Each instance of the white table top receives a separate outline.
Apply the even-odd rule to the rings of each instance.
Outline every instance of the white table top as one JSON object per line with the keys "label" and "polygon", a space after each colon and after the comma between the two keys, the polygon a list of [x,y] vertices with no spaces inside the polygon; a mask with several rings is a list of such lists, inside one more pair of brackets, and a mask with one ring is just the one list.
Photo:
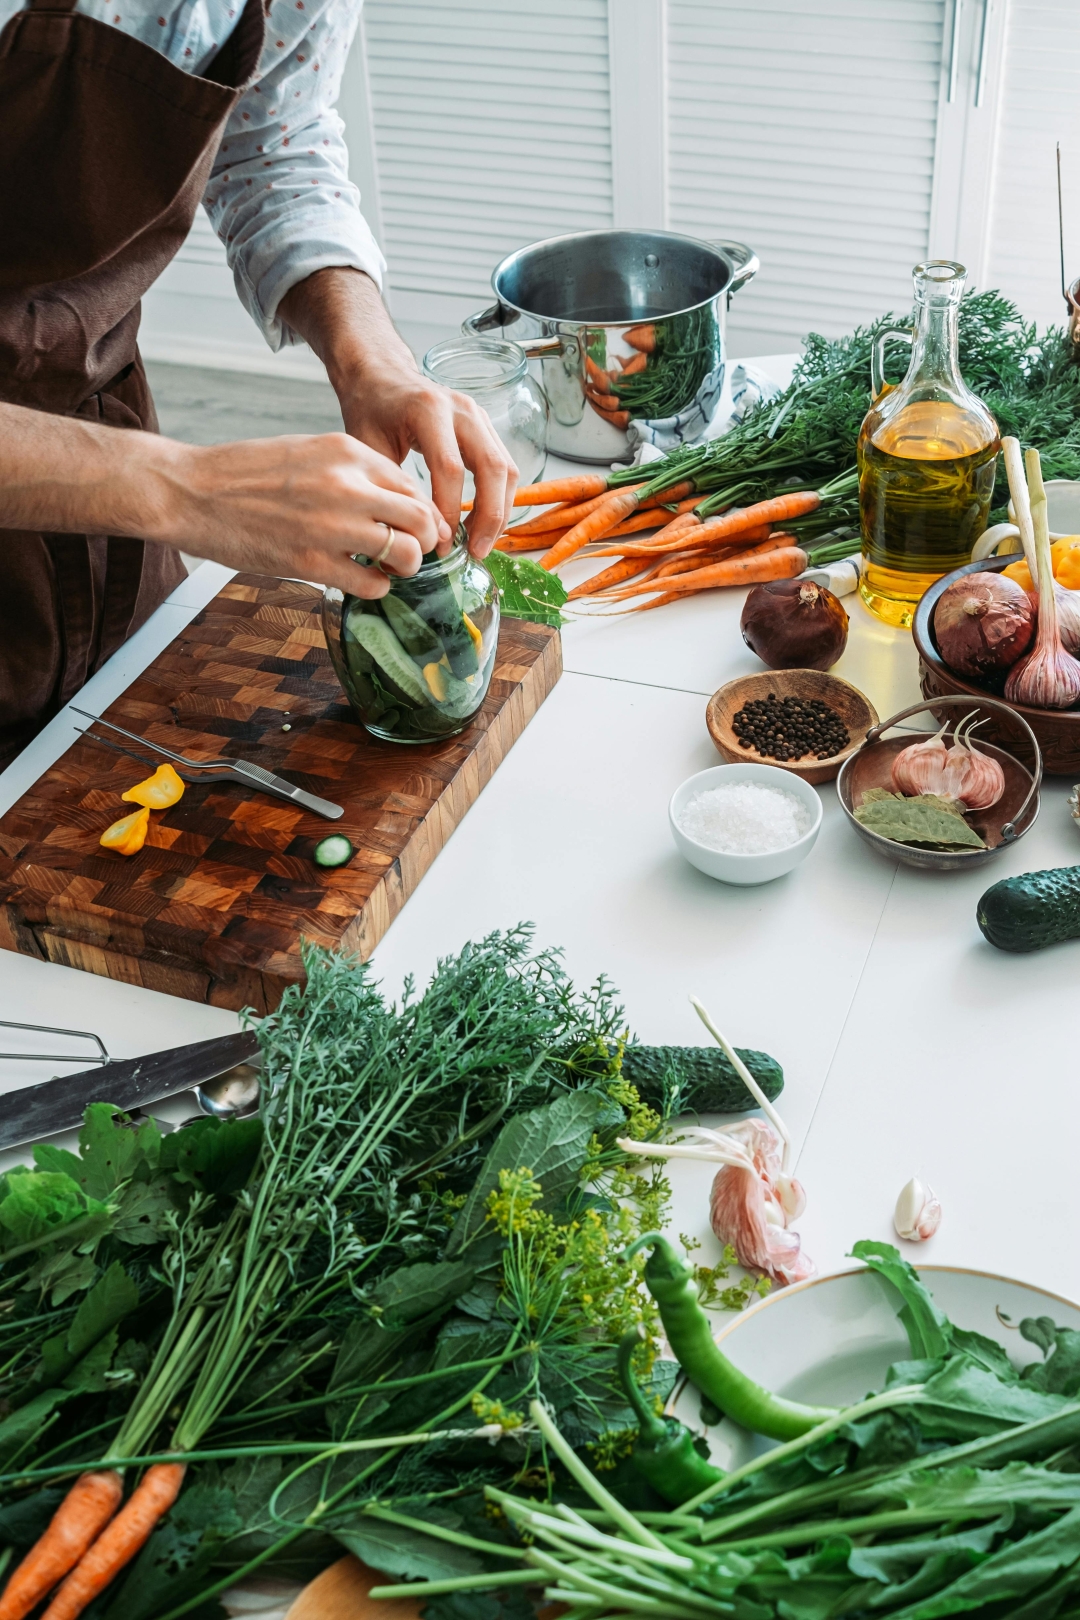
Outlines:
{"label": "white table top", "polygon": [[[808,861],[791,875],[761,888],[737,889],[713,882],[679,860],[667,829],[667,800],[683,778],[717,761],[703,721],[706,699],[722,682],[761,667],[738,635],[742,593],[718,591],[642,615],[566,625],[564,676],[376,950],[375,962],[392,991],[409,971],[423,981],[438,956],[491,929],[532,919],[540,942],[564,946],[569,970],[582,983],[604,972],[622,990],[630,1026],[645,1040],[697,1044],[705,1037],[686,999],[698,993],[733,1042],[768,1050],[782,1062],[788,1081],[780,1104],[794,1134],[809,1205],[799,1227],[821,1273],[839,1268],[860,1236],[893,1241],[891,1209],[902,1184],[915,1172],[934,1186],[944,1205],[943,1227],[930,1244],[907,1251],[943,1264],[1003,1272],[1080,1300],[1080,1255],[1063,1241],[1080,1106],[1076,1081],[1078,944],[1013,958],[985,945],[975,925],[975,902],[989,882],[1012,873],[1080,861],[1080,840],[1066,808],[1067,781],[1047,783],[1040,820],[1019,846],[1000,855],[990,872],[926,874],[883,862],[850,833],[828,784],[822,833]],[[3,952],[0,956],[0,1017],[94,1028],[118,1057],[233,1030],[235,1015]],[[883,717],[919,699],[911,637],[879,625],[849,596],[850,641],[836,671],[864,690]],[[99,712],[220,587],[227,571],[205,563],[84,691],[79,705]],[[70,744],[75,720],[63,712],[0,778],[1,812]],[[680,1165],[676,1182],[676,1228],[702,1238],[704,1258],[717,1256],[707,1219],[708,1166]],[[0,1074],[1,1089],[42,1078],[42,1069],[10,1062]]]}

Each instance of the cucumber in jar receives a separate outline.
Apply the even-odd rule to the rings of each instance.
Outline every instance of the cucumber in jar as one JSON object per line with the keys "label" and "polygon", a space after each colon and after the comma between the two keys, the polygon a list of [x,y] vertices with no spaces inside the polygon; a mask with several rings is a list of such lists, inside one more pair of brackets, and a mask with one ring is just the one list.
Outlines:
{"label": "cucumber in jar", "polygon": [[476,674],[480,666],[475,628],[471,631],[456,593],[448,581],[439,579],[417,582],[411,605],[437,636],[446,653],[452,673],[460,679]]}

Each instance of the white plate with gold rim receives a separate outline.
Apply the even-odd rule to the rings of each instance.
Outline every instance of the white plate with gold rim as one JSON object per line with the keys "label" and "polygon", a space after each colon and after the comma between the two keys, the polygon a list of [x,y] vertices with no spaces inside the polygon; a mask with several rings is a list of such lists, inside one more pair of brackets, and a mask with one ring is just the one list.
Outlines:
{"label": "white plate with gold rim", "polygon": [[[810,1404],[847,1405],[881,1389],[890,1363],[910,1358],[909,1342],[897,1315],[901,1298],[878,1274],[860,1267],[777,1290],[733,1319],[714,1335],[715,1342],[739,1369],[776,1394]],[[1041,1358],[1041,1352],[1019,1334],[1019,1322],[1026,1317],[1049,1317],[1058,1325],[1080,1330],[1080,1305],[1040,1288],[985,1272],[930,1265],[917,1268],[939,1307],[956,1326],[976,1331],[1000,1343],[1018,1368]],[[738,1467],[770,1444],[728,1420],[704,1431],[697,1391],[683,1383],[668,1408],[696,1433],[707,1432],[713,1460],[725,1468]]]}

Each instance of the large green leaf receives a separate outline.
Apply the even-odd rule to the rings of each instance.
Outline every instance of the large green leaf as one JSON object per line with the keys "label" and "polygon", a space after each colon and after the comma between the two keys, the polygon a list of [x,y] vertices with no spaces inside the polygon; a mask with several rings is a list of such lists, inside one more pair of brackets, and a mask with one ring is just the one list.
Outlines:
{"label": "large green leaf", "polygon": [[358,1513],[346,1523],[334,1525],[334,1535],[345,1547],[374,1569],[400,1578],[437,1579],[477,1572],[483,1567],[480,1558],[469,1550],[406,1526],[384,1522]]}
{"label": "large green leaf", "polygon": [[149,1174],[158,1166],[162,1137],[155,1123],[148,1119],[141,1121],[136,1128],[121,1122],[126,1118],[112,1103],[100,1102],[87,1107],[79,1137],[79,1155],[46,1143],[34,1149],[35,1163],[42,1169],[65,1173],[73,1178],[90,1197],[103,1200],[138,1173]]}
{"label": "large green leaf", "polygon": [[0,1469],[4,1469],[21,1454],[26,1446],[36,1440],[48,1419],[56,1409],[72,1396],[70,1390],[48,1389],[38,1394],[0,1421]]}
{"label": "large green leaf", "polygon": [[558,576],[542,568],[531,559],[511,556],[496,549],[485,561],[499,589],[501,610],[506,615],[559,627],[564,621],[558,609],[567,601],[567,591]]}
{"label": "large green leaf", "polygon": [[528,1169],[544,1190],[540,1206],[549,1210],[557,1207],[576,1189],[595,1125],[608,1100],[598,1093],[584,1090],[561,1095],[556,1101],[512,1118],[501,1130],[456,1221],[447,1249],[448,1255],[460,1251],[482,1228],[485,1221],[485,1207],[490,1194],[498,1189],[500,1172]]}
{"label": "large green leaf", "polygon": [[[988,1610],[992,1605],[1012,1602],[1031,1593],[1080,1560],[1080,1507],[1076,1507],[1046,1528],[1015,1542],[1007,1543],[974,1569],[952,1582],[934,1596],[891,1612],[891,1620],[934,1620],[959,1613]],[[1016,1614],[1016,1609],[1003,1609],[991,1612]],[[1056,1607],[1045,1610],[1048,1617],[1056,1612]]]}
{"label": "large green leaf", "polygon": [[907,1332],[913,1358],[937,1358],[948,1354],[951,1344],[951,1330],[949,1320],[936,1304],[914,1269],[892,1245],[867,1240],[854,1243],[851,1253],[884,1278],[900,1295],[902,1302],[898,1315]]}
{"label": "large green leaf", "polygon": [[474,1265],[464,1261],[444,1261],[435,1263],[420,1263],[399,1268],[382,1279],[369,1295],[369,1304],[379,1315],[383,1328],[395,1332],[436,1313],[441,1314],[469,1288],[475,1275]]}
{"label": "large green leaf", "polygon": [[42,1366],[37,1381],[39,1386],[49,1387],[65,1379],[82,1357],[134,1309],[139,1301],[139,1288],[119,1262],[114,1262],[83,1298],[67,1332],[47,1338],[42,1345]]}
{"label": "large green leaf", "polygon": [[[0,1201],[0,1234],[4,1250],[47,1241],[55,1237],[62,1240],[66,1228],[85,1221],[89,1215],[99,1217],[97,1224],[103,1230],[109,1225],[109,1210],[105,1204],[87,1195],[69,1174],[59,1171],[27,1171],[8,1174],[3,1180]],[[91,1235],[91,1227],[81,1226],[72,1240]]]}
{"label": "large green leaf", "polygon": [[162,1168],[173,1171],[177,1179],[220,1197],[230,1196],[238,1192],[248,1181],[258,1156],[263,1134],[262,1121],[256,1117],[227,1121],[209,1117],[163,1139],[161,1158]]}

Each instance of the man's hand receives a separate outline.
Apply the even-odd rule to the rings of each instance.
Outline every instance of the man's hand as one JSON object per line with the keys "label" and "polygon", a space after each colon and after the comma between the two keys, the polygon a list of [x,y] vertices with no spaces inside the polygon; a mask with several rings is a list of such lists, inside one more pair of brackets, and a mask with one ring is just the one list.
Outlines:
{"label": "man's hand", "polygon": [[[208,447],[191,446],[148,433],[110,427],[0,403],[0,529],[124,535],[172,544],[233,568],[319,581],[360,597],[381,597],[389,588],[388,574],[412,575],[435,545],[450,543],[451,531],[434,506],[396,464],[344,433],[254,440]],[[379,569],[354,563],[354,553],[381,560]]]}
{"label": "man's hand", "polygon": [[[470,398],[424,379],[405,344],[394,329],[374,283],[363,272],[343,267],[318,271],[293,287],[282,301],[280,314],[323,359],[338,397],[348,432],[399,464],[411,448],[419,452],[430,470],[434,503],[453,531],[459,519],[465,468],[473,474],[476,488],[473,512],[466,522],[474,555],[487,555],[510,516],[518,472],[483,410]],[[440,542],[439,552],[447,551],[450,541]]]}

